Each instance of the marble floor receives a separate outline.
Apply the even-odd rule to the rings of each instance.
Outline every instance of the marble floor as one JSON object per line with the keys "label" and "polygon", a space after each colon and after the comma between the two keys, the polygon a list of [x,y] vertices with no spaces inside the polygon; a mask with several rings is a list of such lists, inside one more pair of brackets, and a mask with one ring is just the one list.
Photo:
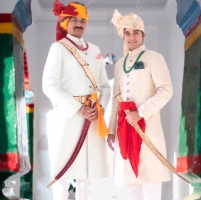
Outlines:
{"label": "marble floor", "polygon": [[[96,181],[96,180],[92,182],[92,189],[91,200],[124,200],[129,199],[126,197],[128,197],[126,188],[113,186],[112,182],[112,178],[110,177],[111,178],[107,178],[99,180]],[[69,200],[73,200],[75,199],[73,195],[71,193],[70,196]]]}

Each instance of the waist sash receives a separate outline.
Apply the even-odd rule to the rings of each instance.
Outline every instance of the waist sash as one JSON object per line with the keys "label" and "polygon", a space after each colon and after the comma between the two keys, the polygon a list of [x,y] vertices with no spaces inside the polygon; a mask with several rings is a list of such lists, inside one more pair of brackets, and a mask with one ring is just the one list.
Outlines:
{"label": "waist sash", "polygon": [[[124,110],[129,110],[134,111],[138,110],[134,102],[120,102],[119,104],[118,121],[118,125],[117,134],[119,142],[120,150],[123,159],[129,159],[131,166],[137,178],[138,176],[138,166],[140,162],[140,155],[142,140],[135,129],[128,123],[126,119],[126,115]],[[144,133],[146,125],[144,119],[142,118],[138,123],[138,124]]]}

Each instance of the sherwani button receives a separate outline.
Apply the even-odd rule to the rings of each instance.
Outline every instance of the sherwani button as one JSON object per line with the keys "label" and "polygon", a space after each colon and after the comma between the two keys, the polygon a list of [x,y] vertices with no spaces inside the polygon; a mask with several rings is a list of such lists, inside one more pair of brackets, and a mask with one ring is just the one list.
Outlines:
{"label": "sherwani button", "polygon": [[87,52],[84,53],[87,55]]}
{"label": "sherwani button", "polygon": [[90,88],[92,88],[91,84],[89,87]]}
{"label": "sherwani button", "polygon": [[89,63],[87,63],[87,66],[89,66]]}
{"label": "sherwani button", "polygon": [[127,74],[127,77],[129,77],[129,74]]}
{"label": "sherwani button", "polygon": [[129,82],[127,82],[127,85],[129,85]]}
{"label": "sherwani button", "polygon": [[126,98],[127,102],[129,99],[130,98]]}
{"label": "sherwani button", "polygon": [[130,90],[125,91],[128,93],[129,91]]}
{"label": "sherwani button", "polygon": [[133,60],[130,60],[131,63]]}

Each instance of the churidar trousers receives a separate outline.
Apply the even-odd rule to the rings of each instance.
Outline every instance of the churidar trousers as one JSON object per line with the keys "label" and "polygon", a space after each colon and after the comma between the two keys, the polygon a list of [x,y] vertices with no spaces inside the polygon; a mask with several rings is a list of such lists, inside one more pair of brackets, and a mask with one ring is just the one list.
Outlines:
{"label": "churidar trousers", "polygon": [[[53,200],[68,200],[69,196],[69,191],[68,193],[69,185],[70,185],[68,180],[60,179],[57,182],[52,185],[52,188]],[[90,200],[91,186],[91,181],[87,180],[76,180],[76,200]]]}
{"label": "churidar trousers", "polygon": [[161,200],[161,189],[162,184],[160,183],[156,183],[158,184],[151,184],[137,185],[130,187],[128,187],[129,200]]}

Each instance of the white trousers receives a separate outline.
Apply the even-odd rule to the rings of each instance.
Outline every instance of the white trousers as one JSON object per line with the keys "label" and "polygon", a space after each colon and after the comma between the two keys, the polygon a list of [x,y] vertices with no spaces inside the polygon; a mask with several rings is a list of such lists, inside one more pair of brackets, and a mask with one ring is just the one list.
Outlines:
{"label": "white trousers", "polygon": [[[68,180],[60,179],[57,182],[52,185],[52,188],[53,200],[68,200],[69,196],[69,191],[68,193],[69,185],[70,185]],[[91,186],[91,181],[89,180],[76,180],[76,200],[90,200]]]}
{"label": "white trousers", "polygon": [[162,187],[162,183],[158,183],[156,184],[150,184],[138,185],[130,187],[128,187],[129,200],[161,200]]}

